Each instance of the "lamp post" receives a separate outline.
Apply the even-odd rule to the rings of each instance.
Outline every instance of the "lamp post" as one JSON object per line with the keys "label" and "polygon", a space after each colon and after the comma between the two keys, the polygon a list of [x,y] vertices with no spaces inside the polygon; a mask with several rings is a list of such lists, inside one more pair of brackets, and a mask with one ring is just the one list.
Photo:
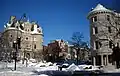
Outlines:
{"label": "lamp post", "polygon": [[16,70],[16,68],[17,56],[18,49],[20,49],[21,37],[18,37],[18,28],[17,30],[17,37],[16,41],[13,42],[13,47],[15,50],[14,55],[13,53],[13,57],[15,61],[15,65],[14,70]]}
{"label": "lamp post", "polygon": [[13,48],[15,48],[15,52],[13,53],[13,57],[15,61],[14,71],[15,69],[16,71],[16,65],[17,57],[16,56],[17,52],[16,54],[17,50],[17,42],[15,40],[13,43]]}

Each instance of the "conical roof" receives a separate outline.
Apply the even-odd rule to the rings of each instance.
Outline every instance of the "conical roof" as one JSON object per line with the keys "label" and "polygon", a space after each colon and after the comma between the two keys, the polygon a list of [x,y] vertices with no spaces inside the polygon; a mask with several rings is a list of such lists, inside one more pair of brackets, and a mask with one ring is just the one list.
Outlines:
{"label": "conical roof", "polygon": [[99,4],[94,8],[96,9],[94,9],[90,12],[99,11],[104,11],[111,12],[111,10],[105,8],[103,5]]}
{"label": "conical roof", "polygon": [[89,12],[89,14],[99,12],[114,12],[104,7],[103,5],[99,4],[93,9],[93,10]]}

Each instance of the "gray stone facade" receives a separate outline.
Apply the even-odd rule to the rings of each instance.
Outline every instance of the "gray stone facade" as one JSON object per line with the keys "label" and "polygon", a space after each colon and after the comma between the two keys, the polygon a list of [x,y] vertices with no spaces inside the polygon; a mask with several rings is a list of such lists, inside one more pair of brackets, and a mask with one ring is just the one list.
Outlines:
{"label": "gray stone facade", "polygon": [[88,17],[90,24],[90,37],[91,53],[92,57],[93,65],[107,65],[111,63],[111,61],[112,47],[111,40],[115,45],[117,42],[120,43],[120,39],[117,37],[116,36],[117,30],[120,26],[118,23],[119,22],[118,19],[120,18],[120,14],[115,12],[116,11],[114,11],[107,9],[100,4],[99,4],[95,7],[97,8],[91,9],[93,10],[89,12]]}
{"label": "gray stone facade", "polygon": [[16,50],[11,47],[13,47],[13,42],[16,41],[17,37],[21,37],[21,49],[18,50],[18,57],[22,59],[25,58],[29,58],[27,59],[34,58],[40,58],[38,57],[42,55],[40,55],[42,52],[43,48],[42,43],[43,45],[43,34],[41,26],[40,28],[38,24],[34,22],[30,22],[26,20],[17,20],[16,17],[12,16],[10,20],[4,27],[5,27],[4,30],[3,35],[5,39],[4,40],[4,46],[9,49],[10,48],[12,48],[12,52],[13,51],[14,51]]}

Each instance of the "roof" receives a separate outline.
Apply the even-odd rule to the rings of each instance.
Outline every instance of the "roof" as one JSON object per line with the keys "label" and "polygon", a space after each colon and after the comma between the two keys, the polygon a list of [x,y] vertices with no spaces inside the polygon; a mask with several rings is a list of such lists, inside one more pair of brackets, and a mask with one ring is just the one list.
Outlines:
{"label": "roof", "polygon": [[104,7],[103,5],[99,4],[93,9],[93,10],[89,12],[89,14],[97,12],[102,12],[100,11],[105,12],[114,12]]}

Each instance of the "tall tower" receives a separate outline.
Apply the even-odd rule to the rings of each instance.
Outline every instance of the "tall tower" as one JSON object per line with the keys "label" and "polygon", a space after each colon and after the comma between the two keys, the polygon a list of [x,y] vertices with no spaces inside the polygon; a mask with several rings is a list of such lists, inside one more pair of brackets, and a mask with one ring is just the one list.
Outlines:
{"label": "tall tower", "polygon": [[100,4],[99,3],[96,7],[89,12],[88,17],[90,24],[90,37],[91,53],[92,57],[93,65],[108,65],[110,63],[112,51],[111,47],[112,43],[111,44],[110,38],[113,38],[109,36],[112,36],[114,34],[115,30],[113,27],[111,27],[115,22],[113,21],[114,17],[114,12],[104,7]]}

